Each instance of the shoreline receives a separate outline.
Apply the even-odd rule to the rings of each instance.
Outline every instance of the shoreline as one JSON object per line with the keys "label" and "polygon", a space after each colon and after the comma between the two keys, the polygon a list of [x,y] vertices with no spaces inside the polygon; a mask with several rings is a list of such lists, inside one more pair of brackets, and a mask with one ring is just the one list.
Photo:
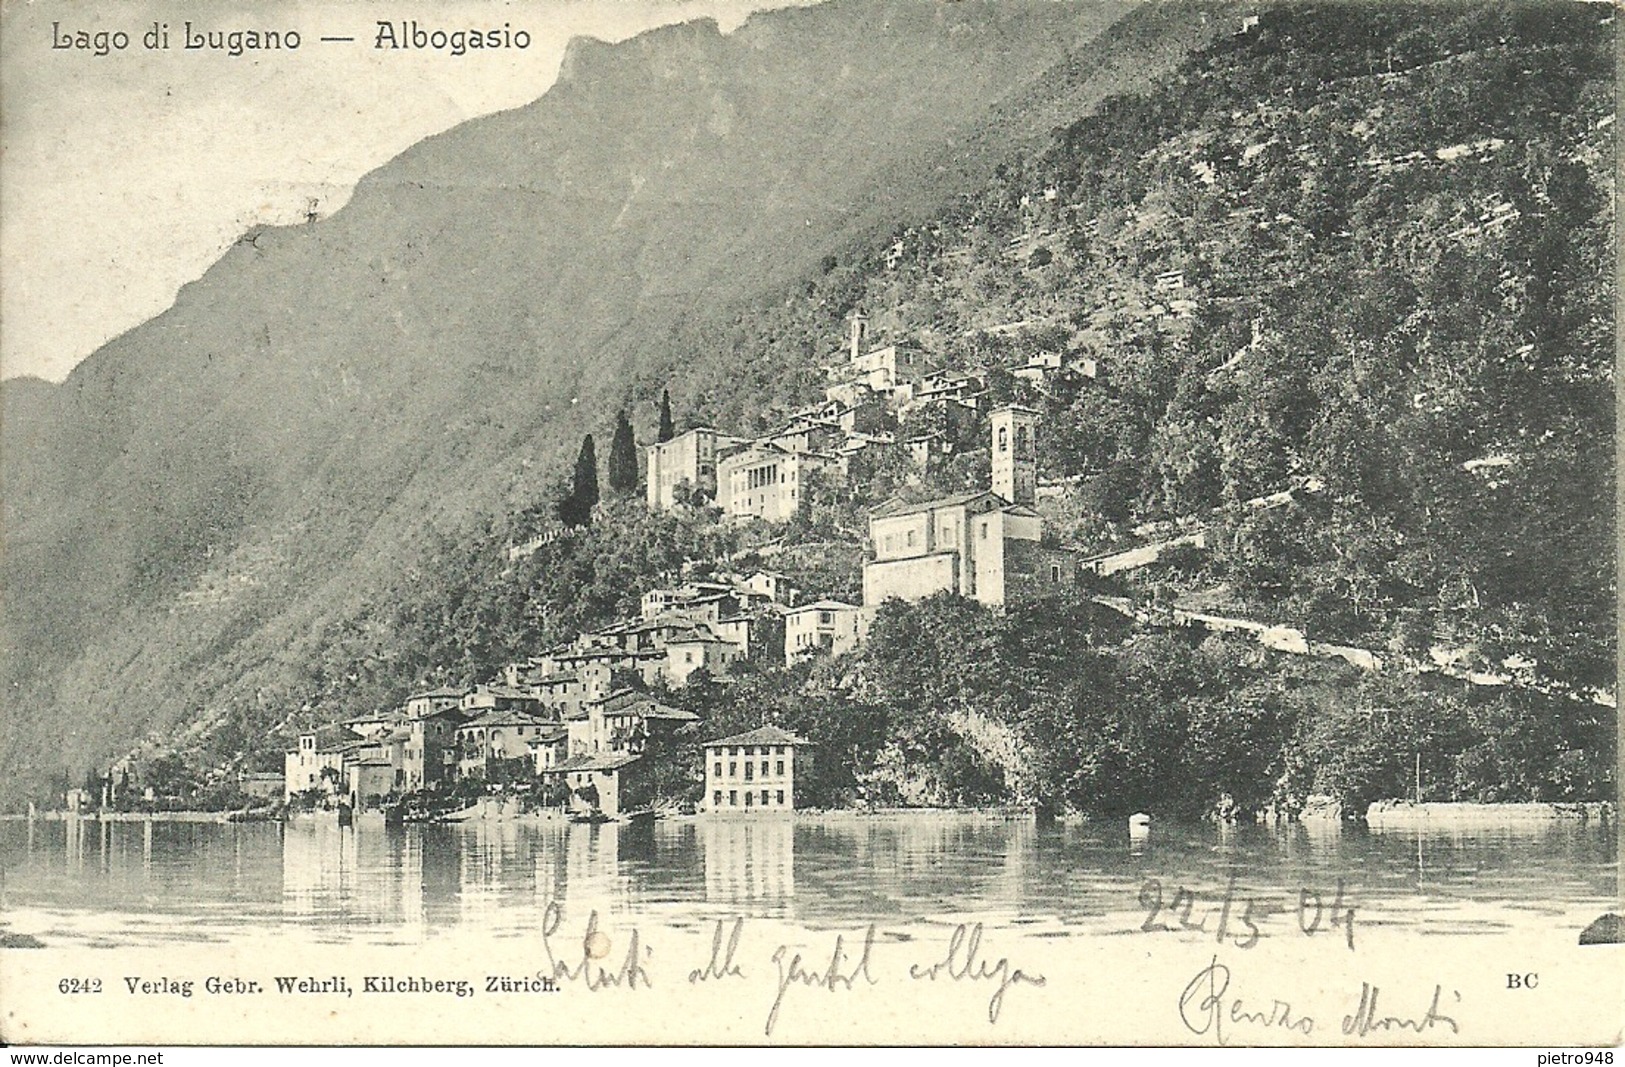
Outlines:
{"label": "shoreline", "polygon": [[[1429,825],[1459,825],[1572,821],[1612,823],[1617,817],[1614,801],[1554,802],[1423,802],[1391,800],[1372,802],[1366,813],[1366,824],[1372,828]],[[800,819],[853,821],[907,815],[1023,820],[1034,818],[1031,809],[1009,806],[967,807],[889,807],[801,808],[779,815]],[[42,821],[47,822],[114,822],[235,823],[312,821],[288,815],[265,819],[233,820],[238,811],[102,812],[77,814],[63,811],[44,811],[31,815],[24,813],[0,813],[0,822]],[[567,817],[555,811],[487,815],[472,807],[435,823],[443,825],[496,822],[507,823],[548,823],[562,821]],[[739,813],[704,812],[668,817],[672,820],[758,821],[764,816]],[[1056,821],[1064,823],[1097,821],[1095,817],[1074,813],[1059,813]],[[1262,826],[1271,820],[1257,820]]]}
{"label": "shoreline", "polygon": [[1575,822],[1585,824],[1595,821],[1606,824],[1618,818],[1612,801],[1566,802],[1517,802],[1489,804],[1446,802],[1379,801],[1372,804],[1366,811],[1366,825],[1374,829],[1390,827],[1495,825],[1505,823]]}

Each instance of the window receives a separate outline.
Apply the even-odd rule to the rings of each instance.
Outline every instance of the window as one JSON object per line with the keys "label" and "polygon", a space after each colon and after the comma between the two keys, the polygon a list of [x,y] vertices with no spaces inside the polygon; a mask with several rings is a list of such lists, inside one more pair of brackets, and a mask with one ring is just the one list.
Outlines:
{"label": "window", "polygon": [[775,773],[779,776],[783,776],[785,772],[785,766],[784,761],[781,759],[776,761]]}
{"label": "window", "polygon": [[834,620],[832,611],[820,611],[819,616],[819,621],[821,625],[832,625]]}
{"label": "window", "polygon": [[722,764],[720,761],[715,763],[714,768],[714,777],[721,777],[723,772],[722,769]]}
{"label": "window", "polygon": [[715,790],[713,797],[713,807],[722,807],[722,790]]}
{"label": "window", "polygon": [[738,806],[738,794],[736,790],[729,790],[729,806]]}
{"label": "window", "polygon": [[778,790],[776,796],[777,804],[781,806],[785,804],[785,794],[783,790]]}
{"label": "window", "polygon": [[754,763],[747,761],[744,766],[744,776],[746,781],[750,781],[753,777]]}
{"label": "window", "polygon": [[769,767],[769,762],[765,759],[761,761],[760,770],[761,777],[766,777],[768,775]]}
{"label": "window", "polygon": [[983,540],[987,540],[988,530],[989,528],[987,522],[982,522],[979,527],[979,538]]}
{"label": "window", "polygon": [[769,791],[765,789],[761,791],[760,798],[761,804],[765,806],[769,803]]}
{"label": "window", "polygon": [[997,439],[997,447],[1000,454],[1008,452],[1008,427],[1000,426],[998,430]]}
{"label": "window", "polygon": [[907,533],[906,538],[906,547],[913,547],[915,542],[914,530],[910,529]]}
{"label": "window", "polygon": [[730,777],[737,775],[737,764],[733,762],[730,762],[728,772]]}
{"label": "window", "polygon": [[1060,566],[1052,564],[1050,569],[1051,575],[1051,581],[1058,584],[1061,580],[1060,575]]}
{"label": "window", "polygon": [[745,807],[749,808],[753,806],[754,794],[753,792],[747,791],[744,797],[745,803]]}

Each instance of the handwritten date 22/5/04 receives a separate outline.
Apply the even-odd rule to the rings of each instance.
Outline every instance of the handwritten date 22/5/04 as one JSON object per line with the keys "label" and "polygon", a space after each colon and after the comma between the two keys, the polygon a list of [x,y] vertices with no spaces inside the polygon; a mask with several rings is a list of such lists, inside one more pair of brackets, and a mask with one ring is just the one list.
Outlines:
{"label": "handwritten date 22/5/04", "polygon": [[1294,906],[1238,894],[1235,876],[1230,877],[1221,895],[1196,891],[1177,885],[1170,896],[1159,879],[1147,879],[1142,885],[1137,900],[1148,912],[1140,927],[1143,932],[1194,931],[1213,934],[1221,945],[1228,939],[1240,949],[1253,948],[1265,934],[1258,924],[1295,909],[1298,929],[1305,937],[1341,929],[1348,949],[1354,949],[1355,909],[1346,902],[1344,882],[1339,878],[1333,898],[1328,902],[1318,889],[1301,888]]}

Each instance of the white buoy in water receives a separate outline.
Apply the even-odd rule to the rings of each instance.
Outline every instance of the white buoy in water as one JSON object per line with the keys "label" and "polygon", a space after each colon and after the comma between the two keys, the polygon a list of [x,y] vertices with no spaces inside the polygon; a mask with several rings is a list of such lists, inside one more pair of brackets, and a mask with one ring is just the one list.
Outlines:
{"label": "white buoy in water", "polygon": [[1148,834],[1151,826],[1151,816],[1143,812],[1137,812],[1129,817],[1128,823],[1131,836],[1143,836]]}

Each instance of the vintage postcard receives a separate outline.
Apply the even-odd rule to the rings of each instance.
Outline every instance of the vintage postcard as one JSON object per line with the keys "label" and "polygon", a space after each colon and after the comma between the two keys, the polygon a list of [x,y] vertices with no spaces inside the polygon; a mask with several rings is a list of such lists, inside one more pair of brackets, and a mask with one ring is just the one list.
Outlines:
{"label": "vintage postcard", "polygon": [[1276,4],[1214,0],[133,0],[0,3],[0,505],[0,682],[0,1038],[10,1045],[658,1045],[1547,1046],[1610,1062],[1625,1021],[1617,794],[1616,7],[1550,2]]}

